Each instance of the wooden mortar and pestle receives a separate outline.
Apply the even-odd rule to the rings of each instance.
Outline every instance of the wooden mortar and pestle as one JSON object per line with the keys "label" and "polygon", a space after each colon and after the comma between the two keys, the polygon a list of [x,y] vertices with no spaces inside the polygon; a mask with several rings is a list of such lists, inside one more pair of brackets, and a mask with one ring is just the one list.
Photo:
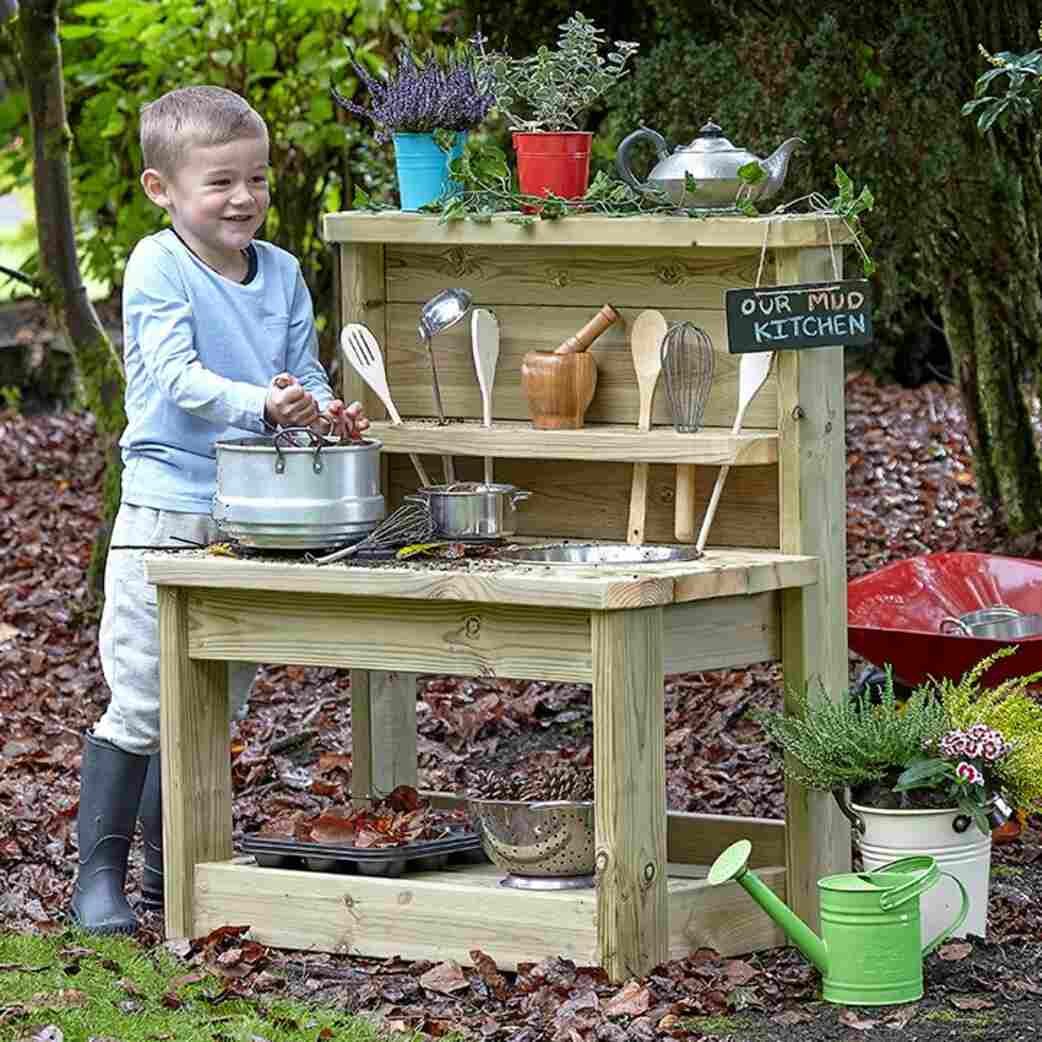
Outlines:
{"label": "wooden mortar and pestle", "polygon": [[584,417],[595,392],[597,381],[597,367],[594,357],[586,351],[593,341],[619,318],[618,312],[609,304],[605,304],[587,324],[551,352],[527,352],[521,364],[521,380],[533,425],[536,429],[577,429],[584,427]]}

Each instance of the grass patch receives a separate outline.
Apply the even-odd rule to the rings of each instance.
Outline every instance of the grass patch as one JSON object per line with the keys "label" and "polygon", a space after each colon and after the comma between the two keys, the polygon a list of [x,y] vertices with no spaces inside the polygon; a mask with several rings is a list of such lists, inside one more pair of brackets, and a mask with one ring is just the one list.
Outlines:
{"label": "grass patch", "polygon": [[[754,1038],[758,1033],[751,1018],[741,1015],[717,1015],[702,1017],[690,1018],[682,1021],[683,1028],[687,1031],[713,1037],[718,1036],[724,1036],[730,1038]],[[736,1032],[743,1032],[739,1036]]]}
{"label": "grass patch", "polygon": [[193,1042],[371,1042],[392,1038],[414,1042],[421,1036],[381,1033],[368,1020],[316,1005],[263,996],[226,998],[222,979],[215,974],[196,979],[196,967],[188,967],[162,948],[146,950],[129,937],[94,937],[73,929],[56,934],[36,935],[0,933],[0,1042],[31,1037],[45,1025],[59,1026],[66,1042],[85,1042],[92,1038],[109,1038],[127,1042],[155,1042],[162,1039]]}

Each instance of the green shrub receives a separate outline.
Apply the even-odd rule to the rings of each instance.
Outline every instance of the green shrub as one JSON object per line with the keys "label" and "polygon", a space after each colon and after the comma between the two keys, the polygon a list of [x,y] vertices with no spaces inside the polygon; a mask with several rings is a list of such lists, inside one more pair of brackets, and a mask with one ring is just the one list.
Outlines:
{"label": "green shrub", "polygon": [[[118,4],[99,0],[68,6],[61,28],[70,126],[74,132],[71,159],[80,227],[80,250],[88,275],[117,286],[128,254],[140,237],[161,228],[165,216],[147,200],[138,183],[141,167],[137,117],[141,106],[172,88],[193,84],[216,84],[241,92],[267,121],[271,137],[273,177],[272,208],[262,235],[294,253],[300,260],[320,317],[333,300],[331,251],[318,239],[321,213],[349,205],[355,185],[385,191],[394,183],[390,152],[373,144],[371,128],[338,120],[328,91],[332,80],[348,96],[357,89],[344,44],[348,41],[376,71],[405,38],[423,46],[441,26],[442,0],[168,0],[125,0]],[[27,136],[24,97],[14,90],[0,101],[0,134]],[[0,157],[0,193],[30,175],[24,148]]]}

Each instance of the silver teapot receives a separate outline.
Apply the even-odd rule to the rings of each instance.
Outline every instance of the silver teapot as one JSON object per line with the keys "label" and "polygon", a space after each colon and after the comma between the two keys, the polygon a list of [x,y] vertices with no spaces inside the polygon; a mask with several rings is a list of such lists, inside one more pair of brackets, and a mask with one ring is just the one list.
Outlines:
{"label": "silver teapot", "polygon": [[[736,209],[740,189],[744,187],[742,198],[754,202],[768,199],[782,187],[792,152],[803,140],[793,137],[781,144],[769,158],[762,159],[743,149],[735,147],[723,134],[721,127],[712,121],[703,126],[689,146],[678,146],[670,155],[666,141],[657,131],[642,127],[628,135],[619,145],[616,155],[616,168],[621,180],[642,194],[664,193],[678,207],[723,211]],[[635,178],[629,166],[628,155],[634,143],[642,138],[650,139],[660,159],[643,184]],[[738,169],[750,163],[758,163],[766,176],[753,183],[747,183],[739,176]],[[685,174],[695,181],[695,191],[686,190]]]}

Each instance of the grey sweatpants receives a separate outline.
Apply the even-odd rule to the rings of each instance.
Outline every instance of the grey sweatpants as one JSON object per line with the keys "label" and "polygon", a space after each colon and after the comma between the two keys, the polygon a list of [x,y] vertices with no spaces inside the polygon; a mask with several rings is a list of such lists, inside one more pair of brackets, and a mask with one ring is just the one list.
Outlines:
{"label": "grey sweatpants", "polygon": [[[93,733],[129,753],[149,755],[159,750],[160,695],[159,690],[159,642],[156,586],[145,582],[142,549],[118,549],[122,546],[179,546],[174,536],[204,544],[220,540],[219,531],[209,515],[166,511],[123,503],[120,507],[113,528],[105,575],[105,601],[98,639],[103,672],[112,696],[105,713],[93,728]],[[245,713],[249,692],[257,667],[255,663],[228,662],[230,715],[241,718]]]}

